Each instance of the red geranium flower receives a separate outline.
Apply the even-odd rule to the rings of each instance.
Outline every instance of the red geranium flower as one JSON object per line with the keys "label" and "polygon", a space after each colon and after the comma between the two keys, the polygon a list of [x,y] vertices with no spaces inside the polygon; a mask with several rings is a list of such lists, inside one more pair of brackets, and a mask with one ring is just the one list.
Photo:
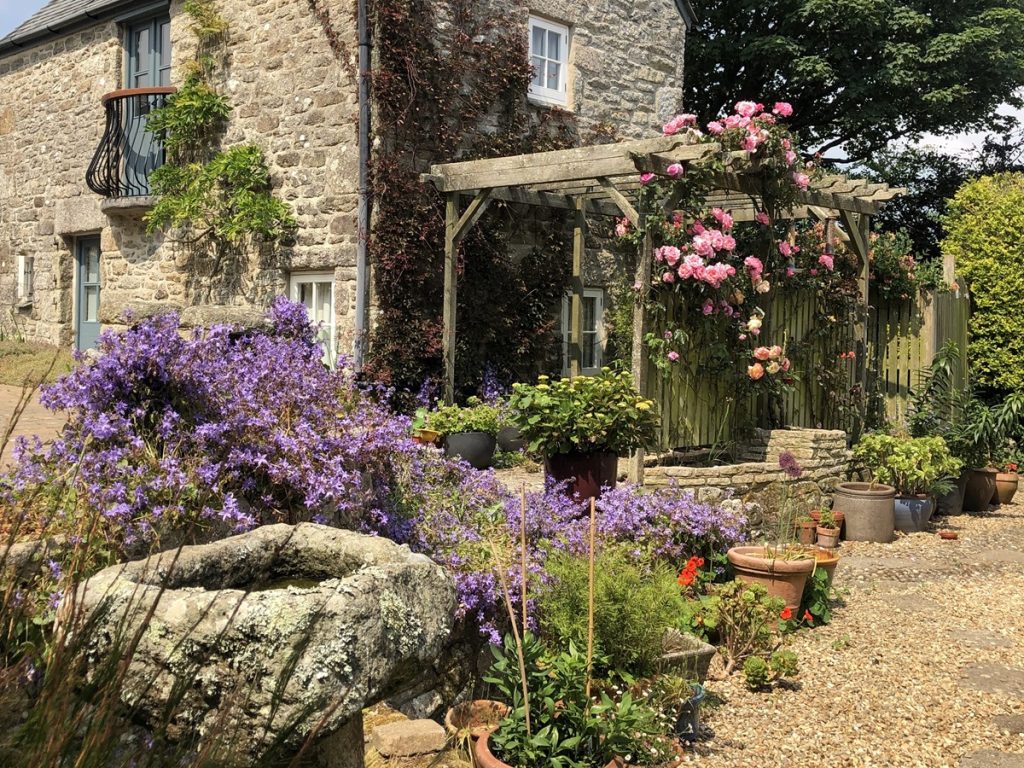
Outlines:
{"label": "red geranium flower", "polygon": [[780,619],[784,621],[788,621],[792,618],[793,612],[788,606],[780,614]]}
{"label": "red geranium flower", "polygon": [[813,617],[808,610],[805,610],[803,616],[803,621],[813,623]]}

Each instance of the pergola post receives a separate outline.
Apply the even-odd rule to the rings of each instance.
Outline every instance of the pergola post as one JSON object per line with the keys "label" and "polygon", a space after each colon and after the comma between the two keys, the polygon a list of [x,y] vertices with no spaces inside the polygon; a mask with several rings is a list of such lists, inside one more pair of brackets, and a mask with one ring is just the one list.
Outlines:
{"label": "pergola post", "polygon": [[457,261],[458,243],[455,237],[458,218],[458,193],[447,193],[446,198],[446,207],[443,310],[443,329],[444,395],[445,403],[450,404],[454,402],[456,332],[457,296]]}
{"label": "pergola post", "polygon": [[572,292],[570,314],[570,347],[569,351],[570,363],[569,370],[571,379],[579,376],[582,368],[582,322],[584,293],[583,274],[583,265],[585,250],[586,222],[583,197],[576,197],[575,202],[572,271]]}
{"label": "pergola post", "polygon": [[[647,357],[643,341],[647,331],[647,295],[650,288],[653,263],[653,236],[644,219],[641,219],[644,235],[638,260],[634,285],[636,292],[633,316],[633,333],[631,367],[635,383],[640,393],[645,393],[647,388]],[[640,447],[630,459],[629,474],[630,483],[643,484],[644,474],[644,450]]]}
{"label": "pergola post", "polygon": [[866,422],[867,412],[868,362],[867,358],[870,303],[870,239],[871,219],[869,215],[843,210],[839,210],[840,216],[850,238],[850,244],[861,261],[861,271],[858,279],[863,311],[856,321],[855,330],[858,382],[861,388],[861,429]]}

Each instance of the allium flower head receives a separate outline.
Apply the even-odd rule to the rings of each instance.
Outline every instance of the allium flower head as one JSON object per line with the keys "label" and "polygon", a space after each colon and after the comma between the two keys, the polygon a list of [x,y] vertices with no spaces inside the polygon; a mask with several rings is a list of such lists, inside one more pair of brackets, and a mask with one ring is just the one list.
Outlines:
{"label": "allium flower head", "polygon": [[791,478],[796,479],[802,476],[803,471],[794,455],[788,451],[783,451],[780,455],[778,460],[780,468]]}

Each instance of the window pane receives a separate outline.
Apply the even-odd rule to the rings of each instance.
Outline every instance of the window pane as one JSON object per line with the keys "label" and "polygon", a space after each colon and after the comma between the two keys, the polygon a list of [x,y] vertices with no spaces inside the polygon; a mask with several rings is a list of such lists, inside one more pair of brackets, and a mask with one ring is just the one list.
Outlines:
{"label": "window pane", "polygon": [[532,30],[531,49],[531,54],[538,56],[545,56],[545,30],[535,25]]}
{"label": "window pane", "polygon": [[304,305],[311,320],[313,320],[314,301],[313,292],[313,283],[298,283],[298,302]]}
{"label": "window pane", "polygon": [[561,35],[558,33],[550,30],[547,37],[548,45],[546,56],[550,59],[561,61]]}
{"label": "window pane", "polygon": [[596,299],[593,297],[584,297],[582,304],[582,331],[585,333],[596,333]]}
{"label": "window pane", "polygon": [[328,326],[332,321],[331,302],[333,285],[329,282],[320,282],[316,284],[317,294],[317,304],[315,322],[322,323]]}
{"label": "window pane", "polygon": [[100,256],[98,247],[89,247],[86,256],[86,278],[85,282],[88,284],[100,284]]}
{"label": "window pane", "polygon": [[86,322],[98,322],[98,314],[100,291],[98,286],[93,286],[84,288],[85,309],[84,318]]}
{"label": "window pane", "polygon": [[545,64],[544,60],[536,56],[532,57],[533,75],[532,84],[534,85],[543,87],[544,81]]}
{"label": "window pane", "polygon": [[549,60],[547,70],[547,80],[546,87],[553,90],[560,90],[560,64]]}
{"label": "window pane", "polygon": [[148,27],[136,30],[133,44],[134,48],[132,52],[134,59],[134,70],[139,73],[149,71],[151,49],[150,40],[150,30]]}
{"label": "window pane", "polygon": [[170,22],[162,22],[159,26],[160,30],[159,49],[159,66],[162,68],[170,66],[171,62]]}

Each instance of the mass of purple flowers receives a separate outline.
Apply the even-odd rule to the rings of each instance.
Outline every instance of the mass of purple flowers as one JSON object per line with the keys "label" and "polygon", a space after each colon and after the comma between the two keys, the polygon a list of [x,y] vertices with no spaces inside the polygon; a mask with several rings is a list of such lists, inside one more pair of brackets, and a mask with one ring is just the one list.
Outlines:
{"label": "mass of purple flowers", "polygon": [[[271,308],[265,328],[244,330],[224,325],[184,335],[174,314],[143,320],[121,334],[104,333],[95,360],[85,361],[42,394],[46,407],[67,412],[68,422],[59,438],[47,446],[20,443],[16,468],[0,485],[9,502],[54,498],[40,489],[71,489],[62,502],[39,513],[60,522],[62,511],[73,535],[75,520],[96,520],[114,556],[158,544],[167,535],[189,531],[189,538],[209,539],[272,522],[312,520],[390,537],[434,558],[454,575],[460,601],[459,613],[497,640],[503,601],[495,567],[496,552],[517,600],[519,589],[520,500],[490,472],[481,472],[410,440],[410,420],[389,409],[385,391],[361,385],[342,363],[335,371],[326,367],[303,307],[280,298]],[[596,505],[600,540],[628,544],[641,556],[681,565],[692,555],[712,555],[743,539],[743,514],[695,501],[692,495],[671,488],[649,494],[628,485],[606,493]],[[546,554],[558,548],[582,555],[587,549],[588,506],[556,490],[526,495],[526,532],[530,575],[543,581]]]}

